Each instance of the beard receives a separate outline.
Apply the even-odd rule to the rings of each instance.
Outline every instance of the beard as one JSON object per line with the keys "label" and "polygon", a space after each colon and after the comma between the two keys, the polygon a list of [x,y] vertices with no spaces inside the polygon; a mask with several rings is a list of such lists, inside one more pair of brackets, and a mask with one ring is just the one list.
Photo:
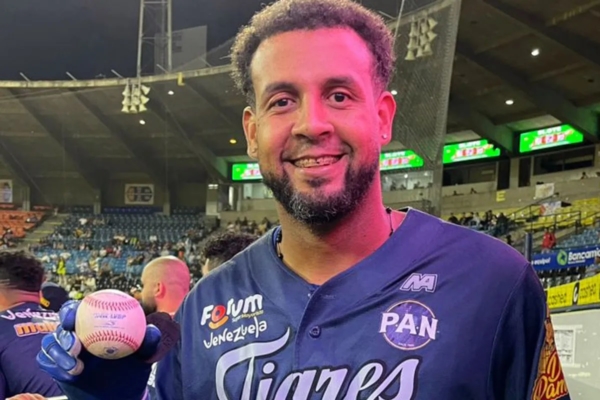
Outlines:
{"label": "beard", "polygon": [[344,175],[344,184],[342,189],[335,193],[327,195],[320,187],[327,182],[323,179],[313,179],[308,184],[316,190],[310,194],[299,193],[294,187],[288,174],[284,171],[281,177],[266,171],[262,173],[263,177],[263,182],[273,193],[274,197],[293,218],[304,224],[318,227],[336,222],[351,214],[357,208],[371,187],[379,168],[379,152],[372,162],[361,165],[356,168],[348,167]]}
{"label": "beard", "polygon": [[140,304],[143,310],[145,315],[147,316],[156,312],[157,310],[157,306],[155,302],[154,301],[150,302],[145,302],[147,301],[140,300]]}

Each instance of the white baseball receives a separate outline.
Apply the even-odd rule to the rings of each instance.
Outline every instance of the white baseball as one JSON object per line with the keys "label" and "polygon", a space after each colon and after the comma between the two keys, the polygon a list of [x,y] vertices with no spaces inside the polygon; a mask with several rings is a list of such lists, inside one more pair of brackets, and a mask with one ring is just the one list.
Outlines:
{"label": "white baseball", "polygon": [[146,324],[146,318],[140,304],[132,297],[120,291],[108,289],[95,292],[85,297],[78,308],[76,318],[75,331],[83,346],[93,355],[106,359],[117,359],[125,357],[135,352],[140,346],[145,336]]}

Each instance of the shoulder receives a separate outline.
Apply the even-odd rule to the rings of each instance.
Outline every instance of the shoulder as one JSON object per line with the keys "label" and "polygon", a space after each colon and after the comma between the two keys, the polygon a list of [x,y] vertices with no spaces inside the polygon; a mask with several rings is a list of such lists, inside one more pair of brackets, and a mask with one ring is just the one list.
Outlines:
{"label": "shoulder", "polygon": [[424,216],[422,226],[423,238],[428,237],[428,248],[430,253],[425,257],[433,257],[443,261],[454,273],[466,277],[473,277],[482,284],[502,283],[507,285],[514,284],[527,272],[533,273],[533,270],[524,256],[515,249],[501,240],[481,232],[451,223],[432,216]]}

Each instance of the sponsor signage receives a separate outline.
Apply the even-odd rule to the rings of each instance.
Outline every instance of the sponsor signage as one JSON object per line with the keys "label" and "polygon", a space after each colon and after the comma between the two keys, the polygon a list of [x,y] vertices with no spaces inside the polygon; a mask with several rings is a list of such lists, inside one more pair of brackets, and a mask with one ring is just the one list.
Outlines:
{"label": "sponsor signage", "polygon": [[600,257],[600,245],[566,250],[561,250],[551,253],[542,253],[533,255],[532,260],[532,264],[536,270],[548,270],[564,268],[580,267],[594,264],[596,257]]}
{"label": "sponsor signage", "polygon": [[443,164],[449,164],[458,162],[499,157],[501,154],[501,150],[484,139],[472,141],[445,145],[443,149]]}
{"label": "sponsor signage", "polygon": [[584,140],[584,135],[569,125],[561,125],[553,127],[521,133],[520,138],[519,149],[520,153],[524,153],[573,144],[582,143]]}
{"label": "sponsor signage", "polygon": [[566,308],[576,306],[585,306],[597,304],[600,304],[600,275],[596,275],[596,276],[580,280],[580,281],[570,283],[550,288],[546,290],[548,305],[550,309],[555,309]]}

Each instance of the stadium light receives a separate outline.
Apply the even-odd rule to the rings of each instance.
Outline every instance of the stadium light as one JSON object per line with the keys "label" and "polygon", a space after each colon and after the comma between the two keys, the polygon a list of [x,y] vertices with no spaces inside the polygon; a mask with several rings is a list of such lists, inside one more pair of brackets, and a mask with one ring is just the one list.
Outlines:
{"label": "stadium light", "polygon": [[431,44],[438,36],[433,30],[439,23],[431,17],[425,16],[425,17],[411,23],[411,26],[409,34],[409,42],[407,46],[407,52],[405,60],[410,61],[414,61],[421,58],[433,55],[433,52]]}
{"label": "stadium light", "polygon": [[398,94],[397,90],[393,89],[395,90],[391,90],[391,94],[394,96],[396,96]]}
{"label": "stadium light", "polygon": [[141,119],[140,118],[139,122],[141,125],[145,125],[146,124],[145,120]]}
{"label": "stadium light", "polygon": [[232,145],[237,143],[237,140],[232,138],[232,139],[229,140],[230,144],[232,144]]}
{"label": "stadium light", "polygon": [[173,94],[174,96],[174,91],[170,90],[168,91],[168,95],[172,96]]}
{"label": "stadium light", "polygon": [[506,105],[510,105],[509,106],[514,104],[514,100],[512,99],[507,99],[505,102]]}
{"label": "stadium light", "polygon": [[536,57],[540,55],[540,49],[538,48],[534,48],[533,50],[532,48],[531,55],[534,57]]}
{"label": "stadium light", "polygon": [[123,92],[122,93],[124,97],[122,103],[123,107],[121,111],[124,113],[141,113],[147,111],[147,107],[145,105],[151,100],[146,96],[150,93],[151,88],[140,83],[132,83],[128,82]]}

